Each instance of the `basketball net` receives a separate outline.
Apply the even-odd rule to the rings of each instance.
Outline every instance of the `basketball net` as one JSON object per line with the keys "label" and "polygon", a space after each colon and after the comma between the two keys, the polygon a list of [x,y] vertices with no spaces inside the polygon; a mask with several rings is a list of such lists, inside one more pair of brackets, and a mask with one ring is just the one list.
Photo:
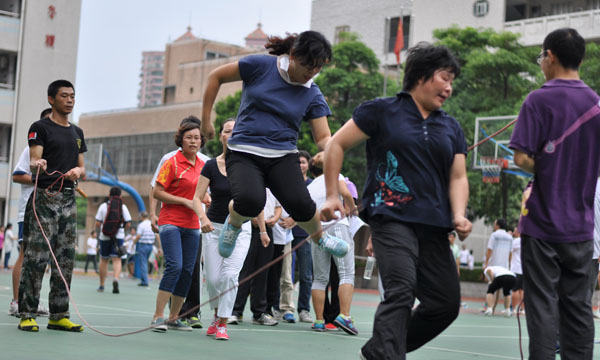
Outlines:
{"label": "basketball net", "polygon": [[502,169],[508,168],[508,160],[501,158],[481,157],[480,164],[483,176],[483,183],[500,183],[500,176]]}

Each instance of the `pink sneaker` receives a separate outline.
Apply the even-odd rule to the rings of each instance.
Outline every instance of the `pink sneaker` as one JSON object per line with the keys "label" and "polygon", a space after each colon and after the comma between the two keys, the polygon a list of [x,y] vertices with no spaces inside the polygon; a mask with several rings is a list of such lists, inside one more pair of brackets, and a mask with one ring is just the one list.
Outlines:
{"label": "pink sneaker", "polygon": [[206,334],[208,336],[214,336],[216,333],[217,335],[217,329],[218,321],[219,320],[215,319],[211,322],[211,324],[208,328]]}
{"label": "pink sneaker", "polygon": [[217,326],[216,339],[217,340],[229,340],[229,337],[227,333],[227,329],[226,325],[219,325],[221,326]]}

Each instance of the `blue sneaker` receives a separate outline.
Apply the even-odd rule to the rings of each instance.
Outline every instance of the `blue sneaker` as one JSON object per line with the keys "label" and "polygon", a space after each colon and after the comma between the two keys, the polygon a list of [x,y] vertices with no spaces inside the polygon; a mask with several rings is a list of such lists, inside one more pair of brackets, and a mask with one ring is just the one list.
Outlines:
{"label": "blue sneaker", "polygon": [[296,321],[296,319],[292,313],[285,313],[282,318],[283,320],[284,321],[290,323],[295,323]]}
{"label": "blue sneaker", "polygon": [[218,240],[218,249],[219,253],[222,257],[226,258],[230,257],[234,249],[236,244],[236,240],[238,236],[241,231],[241,228],[237,228],[229,223],[229,216],[227,216],[224,225],[223,229],[220,234]]}
{"label": "blue sneaker", "polygon": [[350,335],[358,335],[358,330],[354,327],[353,322],[351,317],[346,317],[340,314],[337,317],[334,321],[334,324]]}
{"label": "blue sneaker", "polygon": [[318,332],[322,332],[326,331],[324,321],[320,320],[317,320],[312,324],[311,329]]}
{"label": "blue sneaker", "polygon": [[349,250],[348,243],[338,238],[331,235],[325,233],[320,239],[318,244],[319,248],[328,252],[332,255],[336,257],[340,258],[345,256]]}

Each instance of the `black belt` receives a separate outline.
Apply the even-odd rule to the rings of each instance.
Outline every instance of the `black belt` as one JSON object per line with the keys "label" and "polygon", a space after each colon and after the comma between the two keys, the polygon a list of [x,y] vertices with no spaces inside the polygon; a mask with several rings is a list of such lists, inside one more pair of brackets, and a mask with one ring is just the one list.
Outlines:
{"label": "black belt", "polygon": [[75,190],[73,187],[64,187],[60,188],[60,186],[56,185],[54,185],[54,186],[46,188],[42,187],[38,187],[38,189],[43,190],[41,191],[46,190],[49,192],[54,193],[59,191],[65,194],[73,194]]}

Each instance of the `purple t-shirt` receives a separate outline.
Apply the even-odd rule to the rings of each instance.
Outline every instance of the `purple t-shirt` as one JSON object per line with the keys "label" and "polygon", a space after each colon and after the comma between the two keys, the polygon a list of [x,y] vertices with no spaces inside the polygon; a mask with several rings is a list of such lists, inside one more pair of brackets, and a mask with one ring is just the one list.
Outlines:
{"label": "purple t-shirt", "polygon": [[593,205],[595,188],[600,164],[600,153],[597,149],[600,137],[600,116],[596,115],[584,123],[580,117],[598,104],[600,97],[580,80],[555,79],[547,82],[539,89],[530,93],[521,108],[509,146],[525,153],[535,159],[535,175],[524,194],[519,229],[521,233],[543,240],[554,242],[579,242],[593,239],[594,217]]}

